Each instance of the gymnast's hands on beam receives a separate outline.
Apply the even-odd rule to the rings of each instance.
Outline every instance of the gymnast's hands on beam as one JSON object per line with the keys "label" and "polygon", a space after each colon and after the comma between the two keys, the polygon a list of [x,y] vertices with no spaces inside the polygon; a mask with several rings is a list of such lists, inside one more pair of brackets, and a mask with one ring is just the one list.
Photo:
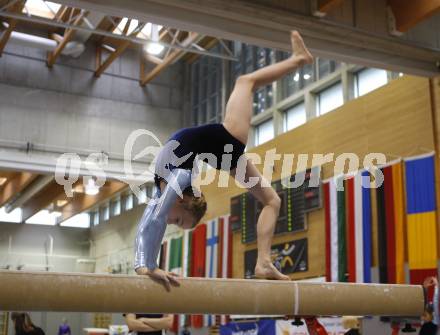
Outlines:
{"label": "gymnast's hands on beam", "polygon": [[176,287],[180,286],[180,284],[177,278],[179,277],[176,273],[170,272],[165,271],[159,268],[154,268],[156,269],[150,270],[145,267],[141,267],[136,269],[136,273],[139,275],[147,275],[153,280],[163,285],[167,291],[171,291],[171,286],[176,286]]}

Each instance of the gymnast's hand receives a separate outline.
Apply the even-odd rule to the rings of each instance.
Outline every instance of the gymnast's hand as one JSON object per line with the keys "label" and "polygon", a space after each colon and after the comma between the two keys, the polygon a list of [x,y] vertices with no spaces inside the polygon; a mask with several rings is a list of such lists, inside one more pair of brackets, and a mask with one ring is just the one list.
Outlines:
{"label": "gymnast's hand", "polygon": [[179,277],[177,274],[170,272],[165,271],[159,268],[155,268],[154,270],[150,270],[146,268],[139,268],[135,271],[141,275],[147,275],[153,280],[163,285],[168,292],[171,288],[171,284],[173,286],[180,286],[180,282],[176,279]]}

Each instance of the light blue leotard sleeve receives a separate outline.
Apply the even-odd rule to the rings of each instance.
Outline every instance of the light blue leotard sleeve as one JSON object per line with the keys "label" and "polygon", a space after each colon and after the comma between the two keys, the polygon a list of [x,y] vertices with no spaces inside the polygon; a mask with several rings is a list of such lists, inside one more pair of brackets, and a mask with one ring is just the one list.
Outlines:
{"label": "light blue leotard sleeve", "polygon": [[168,213],[178,196],[182,197],[182,192],[191,185],[191,171],[183,169],[174,169],[167,179],[167,184],[162,194],[158,188],[155,194],[148,204],[139,223],[135,243],[135,269],[141,267],[145,267],[152,270],[158,267],[157,260],[162,240],[166,227],[166,220]]}

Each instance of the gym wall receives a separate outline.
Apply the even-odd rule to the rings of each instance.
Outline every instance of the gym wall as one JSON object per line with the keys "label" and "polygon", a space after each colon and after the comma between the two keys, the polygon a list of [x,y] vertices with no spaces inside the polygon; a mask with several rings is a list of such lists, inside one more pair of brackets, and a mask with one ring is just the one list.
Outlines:
{"label": "gym wall", "polygon": [[[264,156],[265,151],[276,148],[278,154],[319,154],[335,153],[335,157],[342,153],[354,153],[359,156],[361,164],[365,155],[372,152],[379,152],[385,154],[388,161],[401,157],[411,156],[435,150],[435,139],[439,137],[436,125],[440,125],[440,119],[433,111],[431,100],[429,79],[408,76],[404,76],[364,96],[348,102],[336,110],[313,120],[266,143],[249,151]],[[274,245],[306,237],[308,241],[308,258],[309,268],[307,272],[293,274],[290,278],[295,279],[323,276],[325,272],[325,234],[324,209],[307,213],[308,228],[304,232],[284,234],[274,238]],[[217,188],[217,177],[215,182],[202,188],[208,202],[207,220],[230,212],[230,198],[244,192],[244,189],[237,187],[231,178],[229,188]],[[244,251],[256,249],[256,242],[245,245],[241,243],[241,235],[238,231],[233,237],[233,277],[244,278]],[[372,199],[373,223],[373,266],[377,266],[377,248],[375,208],[375,199]],[[321,177],[324,179],[333,176],[335,164],[324,164]],[[431,89],[436,97],[437,112],[440,108],[440,88],[438,79]],[[278,160],[275,164],[273,180],[280,179],[281,164]],[[433,125],[433,114],[437,123]],[[260,172],[263,167],[258,165]],[[296,167],[296,158],[293,166]]]}

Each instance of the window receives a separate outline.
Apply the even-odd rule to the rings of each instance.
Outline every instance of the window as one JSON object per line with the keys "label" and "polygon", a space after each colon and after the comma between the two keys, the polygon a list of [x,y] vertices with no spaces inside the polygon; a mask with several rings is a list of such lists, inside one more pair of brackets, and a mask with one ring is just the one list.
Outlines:
{"label": "window", "polygon": [[127,211],[132,209],[134,204],[133,203],[133,193],[132,195],[131,193],[127,195],[125,199],[125,204],[124,209]]}
{"label": "window", "polygon": [[146,185],[146,194],[148,198],[147,200],[151,199],[153,197],[154,185]]}
{"label": "window", "polygon": [[[240,60],[231,64],[231,87],[234,87],[235,82],[240,75],[253,72],[253,71],[271,64],[274,56],[274,51],[271,49],[252,46],[238,42],[234,42],[233,47],[234,55]],[[254,93],[253,106],[253,113],[257,114],[261,113],[273,105],[272,90],[272,84],[260,88]]]}
{"label": "window", "polygon": [[23,13],[27,13],[28,12],[32,15],[43,17],[50,19],[54,18],[61,5],[53,2],[40,0],[27,0],[25,6],[24,10],[23,8]]}
{"label": "window", "polygon": [[255,127],[255,145],[257,146],[266,142],[274,138],[273,120],[271,119],[267,121],[266,121]]}
{"label": "window", "polygon": [[1,208],[0,209],[0,220],[1,222],[20,223],[22,219],[22,212],[21,208],[17,208],[12,211],[13,212],[7,213],[4,206]]}
{"label": "window", "polygon": [[272,90],[272,85],[269,85],[259,89],[254,95],[254,114],[258,114],[264,112],[266,109],[271,107],[273,102],[272,95],[273,95]]}
{"label": "window", "polygon": [[147,195],[146,186],[145,186],[141,188],[140,188],[138,200],[138,204],[145,204],[147,199]]}
{"label": "window", "polygon": [[89,213],[90,219],[90,225],[97,226],[99,223],[99,213],[98,211],[94,211]]}
{"label": "window", "polygon": [[61,226],[68,227],[85,228],[89,228],[90,226],[90,216],[86,213],[80,213],[66,220],[59,225]]}
{"label": "window", "polygon": [[322,91],[318,94],[316,102],[317,106],[317,115],[322,115],[327,113],[337,108],[343,104],[343,93],[342,86],[341,82],[340,82]]}
{"label": "window", "polygon": [[317,69],[318,79],[321,79],[336,71],[337,69],[340,65],[340,63],[330,60],[319,58],[317,60]]}
{"label": "window", "polygon": [[[191,77],[191,99],[192,121],[192,125],[202,125],[208,123],[213,123],[220,122],[222,117],[221,102],[222,65],[220,60],[216,58],[207,56],[203,56],[190,65]],[[210,50],[220,52],[219,46],[216,46]]]}
{"label": "window", "polygon": [[360,71],[356,73],[355,78],[355,96],[356,98],[360,96],[364,95],[386,84],[387,84],[388,80],[387,75],[387,71],[385,70],[370,68],[372,69],[365,69]]}
{"label": "window", "polygon": [[282,93],[282,97],[286,98],[302,90],[306,87],[313,83],[316,79],[314,67],[314,64],[309,64],[300,68],[295,72],[283,77],[282,82],[282,86],[283,88]]}
{"label": "window", "polygon": [[109,218],[110,210],[109,205],[108,203],[99,208],[100,216],[100,222],[107,221]]}
{"label": "window", "polygon": [[110,202],[110,203],[111,216],[116,216],[120,214],[121,212],[121,202],[119,197],[114,200]]}
{"label": "window", "polygon": [[25,221],[25,223],[30,224],[51,225],[55,225],[57,222],[57,218],[62,214],[59,212],[50,212],[47,210],[41,210],[35,214],[31,217]]}
{"label": "window", "polygon": [[286,111],[284,115],[284,131],[287,131],[298,127],[305,123],[306,123],[306,114],[305,105],[304,103],[300,103],[292,107],[287,110]]}

